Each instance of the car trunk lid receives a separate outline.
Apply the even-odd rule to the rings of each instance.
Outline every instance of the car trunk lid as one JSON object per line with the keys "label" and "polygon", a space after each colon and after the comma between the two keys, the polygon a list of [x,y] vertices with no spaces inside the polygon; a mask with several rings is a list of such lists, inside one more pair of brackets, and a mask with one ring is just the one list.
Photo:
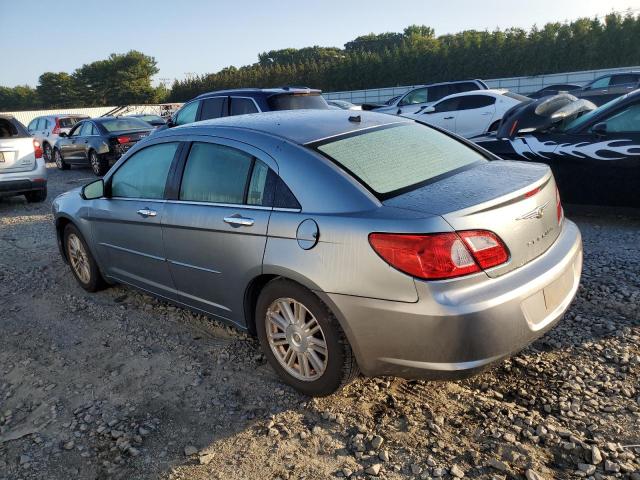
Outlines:
{"label": "car trunk lid", "polygon": [[384,205],[422,211],[442,216],[456,230],[490,230],[501,238],[509,250],[509,261],[485,272],[491,277],[497,277],[522,266],[544,253],[554,242],[560,233],[562,218],[558,221],[557,194],[555,181],[550,170],[546,165],[522,162],[491,161],[473,167],[407,193],[385,200]]}
{"label": "car trunk lid", "polygon": [[109,135],[111,143],[116,147],[116,151],[121,155],[127,151],[136,143],[142,139],[147,137],[151,133],[151,129],[146,130],[113,132]]}
{"label": "car trunk lid", "polygon": [[0,138],[0,173],[12,173],[33,170],[36,161],[34,153],[33,139],[30,137],[25,138]]}

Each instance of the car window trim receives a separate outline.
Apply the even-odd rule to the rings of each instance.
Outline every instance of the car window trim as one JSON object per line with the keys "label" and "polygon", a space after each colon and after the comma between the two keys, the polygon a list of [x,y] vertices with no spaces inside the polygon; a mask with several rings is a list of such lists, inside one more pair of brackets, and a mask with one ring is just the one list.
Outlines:
{"label": "car window trim", "polygon": [[229,98],[228,107],[228,116],[231,116],[232,103],[234,98],[243,99],[247,99],[252,101],[257,110],[258,111],[253,113],[262,113],[262,111],[254,98],[245,96],[234,96],[230,95],[228,98]]}

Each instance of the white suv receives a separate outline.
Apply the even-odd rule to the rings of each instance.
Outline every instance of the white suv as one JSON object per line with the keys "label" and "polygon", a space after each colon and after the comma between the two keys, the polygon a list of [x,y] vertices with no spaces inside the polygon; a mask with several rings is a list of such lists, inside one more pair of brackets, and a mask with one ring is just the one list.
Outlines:
{"label": "white suv", "polygon": [[47,171],[43,156],[43,151],[39,141],[31,137],[25,127],[11,115],[0,115],[0,196],[6,196],[25,195],[28,202],[43,202],[47,196]]}
{"label": "white suv", "polygon": [[36,117],[29,123],[27,129],[32,136],[39,141],[42,147],[44,157],[47,162],[53,161],[52,151],[61,132],[68,134],[72,127],[78,122],[89,117],[84,115],[73,115],[49,115]]}

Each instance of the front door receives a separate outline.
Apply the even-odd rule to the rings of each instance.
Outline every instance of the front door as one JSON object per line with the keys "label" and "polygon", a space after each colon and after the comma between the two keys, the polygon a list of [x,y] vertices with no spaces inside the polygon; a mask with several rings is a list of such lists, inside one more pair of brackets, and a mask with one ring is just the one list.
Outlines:
{"label": "front door", "polygon": [[[190,148],[176,200],[167,200],[163,222],[164,241],[167,259],[176,288],[179,301],[214,315],[239,323],[243,316],[244,292],[249,281],[261,273],[271,207],[264,205],[263,195],[268,169],[266,162],[274,162],[262,153],[245,145],[219,139],[216,143],[194,142]],[[257,160],[260,155],[265,161]]]}
{"label": "front door", "polygon": [[437,126],[452,132],[456,132],[456,117],[459,112],[457,111],[459,107],[460,97],[455,97],[443,100],[433,106],[435,110],[433,112],[421,114],[419,120],[423,121],[431,125]]}
{"label": "front door", "polygon": [[165,189],[171,165],[178,150],[179,142],[169,142],[152,145],[135,153],[123,163],[107,181],[107,198],[96,200],[91,211],[93,230],[98,253],[106,275],[124,283],[130,284],[148,291],[175,300],[175,291],[166,259],[163,244],[161,224],[166,211],[165,198]]}
{"label": "front door", "polygon": [[69,136],[61,142],[60,150],[64,160],[70,163],[77,163],[81,161],[81,153],[83,147],[81,133],[85,122],[77,124],[69,133]]}

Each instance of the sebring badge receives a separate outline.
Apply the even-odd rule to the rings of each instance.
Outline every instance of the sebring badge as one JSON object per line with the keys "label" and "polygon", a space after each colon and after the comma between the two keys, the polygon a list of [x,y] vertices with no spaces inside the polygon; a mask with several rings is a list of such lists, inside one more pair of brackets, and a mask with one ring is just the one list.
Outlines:
{"label": "sebring badge", "polygon": [[531,211],[530,211],[515,219],[518,220],[539,219],[543,217],[545,208],[547,207],[550,202],[549,201],[544,204],[535,208],[535,209]]}

